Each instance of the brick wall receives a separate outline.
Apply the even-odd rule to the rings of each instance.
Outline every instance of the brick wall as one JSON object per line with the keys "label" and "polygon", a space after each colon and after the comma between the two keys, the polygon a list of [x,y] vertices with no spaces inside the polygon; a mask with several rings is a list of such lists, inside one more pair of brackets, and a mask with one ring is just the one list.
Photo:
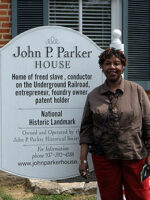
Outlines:
{"label": "brick wall", "polygon": [[8,43],[11,38],[11,0],[0,0],[0,49],[3,46]]}

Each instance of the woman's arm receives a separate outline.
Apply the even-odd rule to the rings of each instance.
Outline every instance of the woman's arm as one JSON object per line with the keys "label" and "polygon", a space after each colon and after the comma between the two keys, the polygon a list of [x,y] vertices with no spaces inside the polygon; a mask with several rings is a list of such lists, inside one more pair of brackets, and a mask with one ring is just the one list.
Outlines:
{"label": "woman's arm", "polygon": [[150,167],[150,101],[146,93],[142,87],[140,87],[139,90],[139,98],[142,111],[142,127],[143,135],[145,142],[145,146],[147,150],[147,155],[146,162]]}
{"label": "woman's arm", "polygon": [[146,147],[148,154],[147,155],[146,162],[150,167],[150,139],[148,139],[146,143]]}
{"label": "woman's arm", "polygon": [[88,178],[89,174],[89,168],[87,159],[88,151],[88,145],[86,144],[81,144],[80,156],[80,160],[79,171],[81,175],[82,176],[86,178]]}
{"label": "woman's arm", "polygon": [[92,114],[88,100],[88,97],[85,104],[85,105],[83,114],[81,123],[80,132],[80,143],[81,147],[80,152],[80,160],[79,171],[82,177],[88,178],[89,174],[89,168],[87,159],[88,153],[88,145],[93,143],[93,135],[92,131],[93,127]]}
{"label": "woman's arm", "polygon": [[87,160],[88,150],[88,145],[86,144],[81,144],[81,146],[80,159],[81,163],[85,160]]}

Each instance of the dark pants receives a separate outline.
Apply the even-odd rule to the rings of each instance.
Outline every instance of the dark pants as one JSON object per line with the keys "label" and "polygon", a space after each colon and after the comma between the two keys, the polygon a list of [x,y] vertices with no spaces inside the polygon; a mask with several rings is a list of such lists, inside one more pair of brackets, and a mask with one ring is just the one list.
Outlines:
{"label": "dark pants", "polygon": [[150,200],[149,185],[149,178],[148,178],[144,181],[141,184],[140,176],[140,172],[145,162],[145,158],[144,160],[135,160],[131,161],[123,160],[109,160],[106,156],[92,155],[93,163],[100,192],[101,198],[103,200],[123,200],[123,186],[124,186],[126,198],[128,200]]}

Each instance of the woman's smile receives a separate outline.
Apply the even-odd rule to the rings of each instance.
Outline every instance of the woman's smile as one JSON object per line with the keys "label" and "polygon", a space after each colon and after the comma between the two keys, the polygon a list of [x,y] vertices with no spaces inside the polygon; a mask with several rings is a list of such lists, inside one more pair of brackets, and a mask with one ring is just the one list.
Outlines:
{"label": "woman's smile", "polygon": [[110,58],[105,60],[105,62],[103,64],[102,69],[108,81],[114,82],[119,80],[121,77],[122,72],[123,74],[123,67],[121,62],[120,59],[114,56],[113,56]]}

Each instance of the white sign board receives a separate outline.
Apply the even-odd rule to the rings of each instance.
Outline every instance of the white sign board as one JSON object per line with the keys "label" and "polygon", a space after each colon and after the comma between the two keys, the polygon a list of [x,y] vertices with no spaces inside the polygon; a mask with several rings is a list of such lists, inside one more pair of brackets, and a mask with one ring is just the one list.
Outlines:
{"label": "white sign board", "polygon": [[12,40],[4,47],[0,51],[0,62],[1,104],[1,144],[0,169],[19,176],[34,178],[57,180],[72,177],[79,175],[78,169],[80,148],[79,143],[79,131],[83,109],[88,92],[102,83],[102,73],[98,65],[98,56],[102,50],[98,47],[87,37],[71,29],[60,27],[51,27],[45,26],[32,29],[18,36]]}

